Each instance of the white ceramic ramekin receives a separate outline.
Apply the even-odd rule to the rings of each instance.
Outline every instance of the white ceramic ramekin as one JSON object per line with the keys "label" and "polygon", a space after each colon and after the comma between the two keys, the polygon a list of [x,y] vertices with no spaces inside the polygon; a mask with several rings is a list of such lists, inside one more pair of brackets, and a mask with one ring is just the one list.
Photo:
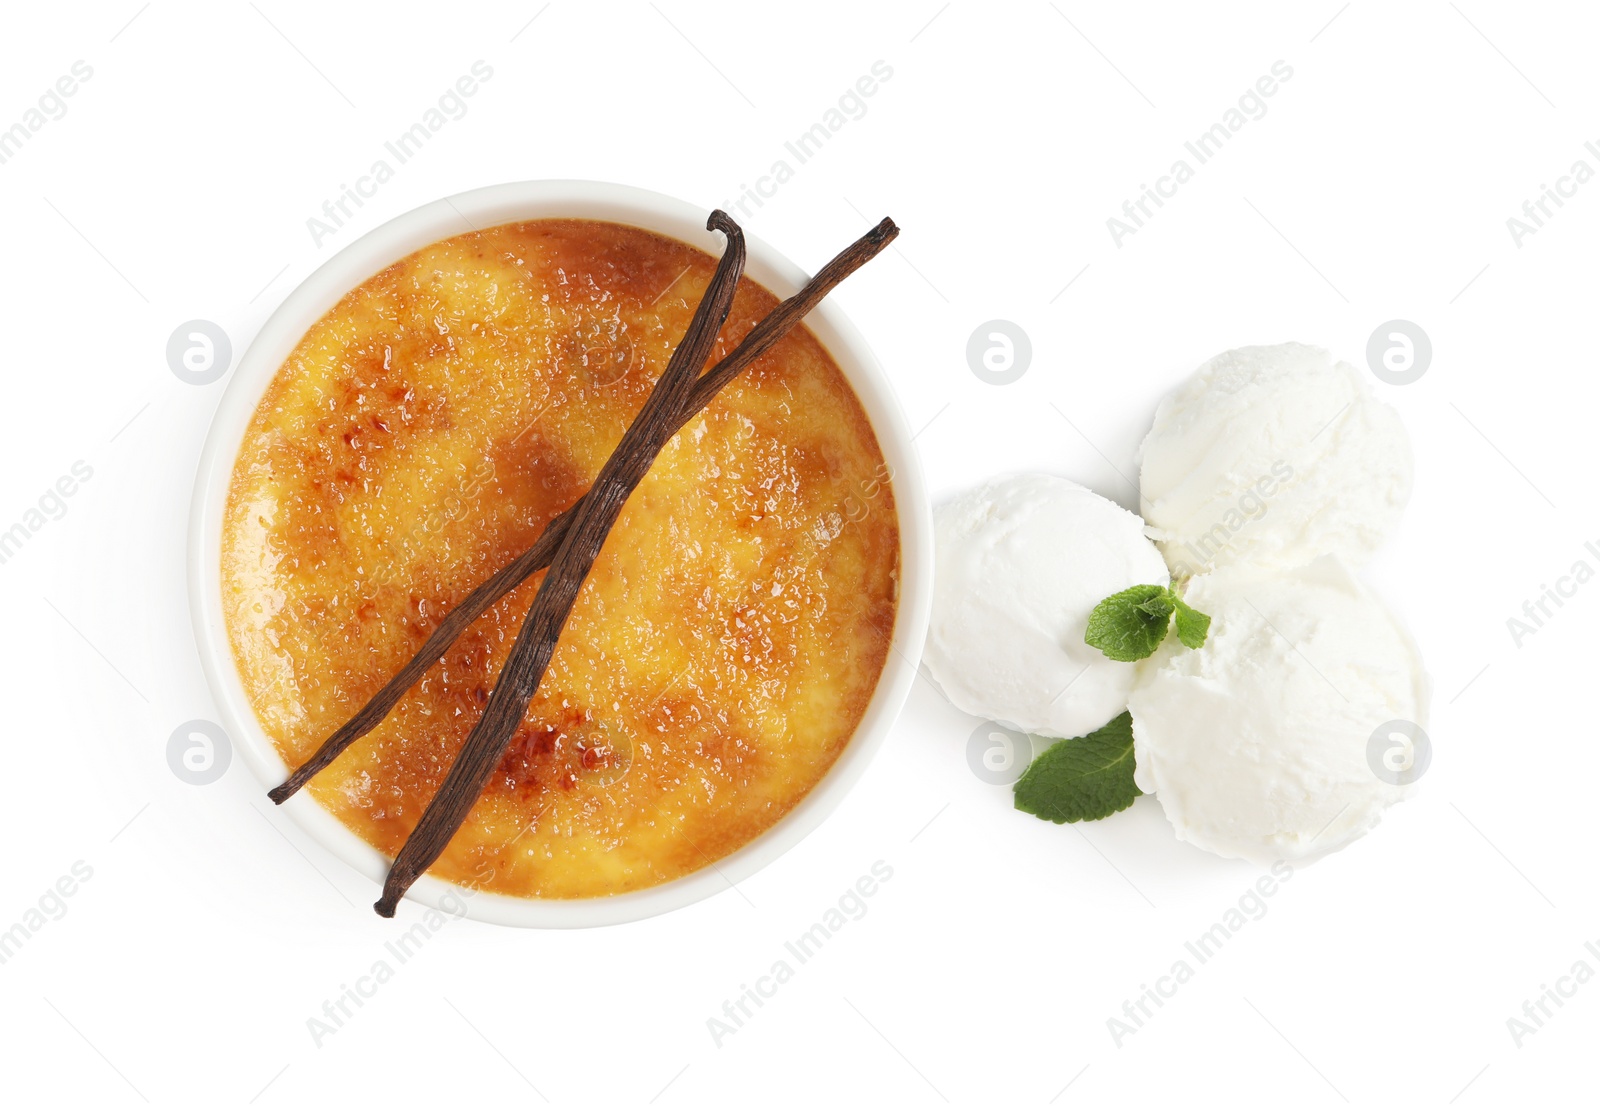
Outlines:
{"label": "white ceramic ramekin", "polygon": [[[720,255],[724,240],[704,227],[708,212],[657,193],[616,184],[576,181],[537,181],[496,185],[444,198],[397,217],[344,248],[301,283],[265,323],[243,355],[218,406],[201,458],[191,513],[188,572],[191,610],[202,663],[231,740],[266,791],[284,780],[289,772],[250,707],[225,632],[221,590],[221,532],[231,470],[253,411],[276,371],[310,326],[348,292],[374,274],[425,245],[474,229],[539,218],[586,218],[639,226]],[[601,926],[657,915],[711,896],[772,862],[808,834],[838,805],[886,738],[915,677],[927,626],[932,580],[931,514],[920,464],[903,411],[870,348],[831,299],[810,314],[805,323],[834,357],[864,406],[891,472],[901,535],[901,586],[891,654],[857,732],[826,776],[789,814],[743,848],[707,867],[662,885],[614,896],[576,900],[525,899],[466,889],[426,875],[412,887],[408,899],[497,924],[549,928]],[[303,791],[281,808],[309,835],[380,886],[389,862]],[[781,298],[797,292],[807,278],[803,271],[760,240],[747,237],[747,275]]]}

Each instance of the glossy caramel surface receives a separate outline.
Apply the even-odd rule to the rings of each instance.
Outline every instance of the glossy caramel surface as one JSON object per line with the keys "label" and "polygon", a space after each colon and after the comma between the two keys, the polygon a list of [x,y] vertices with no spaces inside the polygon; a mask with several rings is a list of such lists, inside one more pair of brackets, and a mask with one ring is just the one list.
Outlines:
{"label": "glossy caramel surface", "polygon": [[[299,764],[389,678],[459,600],[523,549],[589,486],[680,340],[715,265],[712,257],[674,240],[615,224],[561,220],[508,225],[441,241],[405,259],[353,290],[308,332],[272,381],[251,422],[233,472],[223,540],[224,609],[237,664],[258,718],[288,765]],[[816,784],[852,736],[886,662],[896,603],[899,544],[891,481],[868,420],[841,373],[810,332],[798,327],[720,395],[668,445],[625,508],[575,606],[540,690],[487,790],[431,873],[505,894],[561,898],[603,895],[647,887],[714,863],[768,828]],[[480,713],[542,573],[483,615],[383,722],[308,786],[312,796],[363,838],[392,857],[420,816]],[[724,356],[777,300],[746,278],[712,360]]]}

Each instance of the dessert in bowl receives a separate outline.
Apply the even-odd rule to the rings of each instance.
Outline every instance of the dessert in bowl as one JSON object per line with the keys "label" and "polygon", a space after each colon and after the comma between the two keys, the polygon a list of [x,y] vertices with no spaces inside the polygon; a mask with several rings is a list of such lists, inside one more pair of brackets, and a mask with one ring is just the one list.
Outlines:
{"label": "dessert in bowl", "polygon": [[[406,214],[353,245],[306,281],[264,327],[236,371],[208,442],[194,508],[191,578],[201,652],[234,738],[263,782],[277,785],[387,680],[466,594],[517,556],[587,489],[661,373],[716,265],[697,210],[616,185],[544,182],[479,190]],[[908,431],[871,354],[834,306],[825,302],[730,384],[664,448],[611,531],[567,621],[539,690],[477,804],[411,897],[438,903],[454,884],[471,915],[521,925],[589,925],[645,916],[705,897],[769,861],[814,826],[840,798],[884,736],[912,680],[925,626],[929,584],[927,506]],[[314,836],[375,877],[405,841],[481,713],[543,574],[529,579],[482,615],[376,727],[311,782],[287,807]],[[760,243],[749,242],[749,262],[711,364],[805,278]]]}

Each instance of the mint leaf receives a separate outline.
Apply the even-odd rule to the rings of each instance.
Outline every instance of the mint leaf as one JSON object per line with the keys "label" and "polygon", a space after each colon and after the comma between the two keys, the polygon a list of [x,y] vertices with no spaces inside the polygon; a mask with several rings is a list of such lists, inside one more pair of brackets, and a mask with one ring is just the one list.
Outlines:
{"label": "mint leaf", "polygon": [[1134,661],[1151,655],[1166,635],[1173,608],[1168,589],[1160,585],[1137,585],[1104,599],[1095,607],[1088,620],[1085,641],[1113,660]]}
{"label": "mint leaf", "polygon": [[1198,649],[1205,643],[1211,621],[1210,616],[1194,609],[1174,595],[1173,599],[1175,606],[1175,626],[1179,640],[1186,646],[1192,649]]}
{"label": "mint leaf", "polygon": [[1135,763],[1130,713],[1125,712],[1088,735],[1057,742],[1037,756],[1014,785],[1014,808],[1056,824],[1102,819],[1126,808],[1142,793],[1134,782]]}
{"label": "mint leaf", "polygon": [[1121,661],[1136,661],[1152,655],[1166,636],[1170,622],[1175,620],[1180,642],[1190,648],[1199,648],[1205,643],[1211,617],[1188,606],[1171,588],[1153,584],[1135,586],[1102,600],[1090,614],[1084,642],[1098,649],[1110,659]]}

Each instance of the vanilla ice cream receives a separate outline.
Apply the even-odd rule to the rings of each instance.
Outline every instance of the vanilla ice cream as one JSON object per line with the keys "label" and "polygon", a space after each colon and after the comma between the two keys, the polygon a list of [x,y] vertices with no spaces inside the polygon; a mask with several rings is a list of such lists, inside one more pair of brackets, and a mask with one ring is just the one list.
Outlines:
{"label": "vanilla ice cream", "polygon": [[1026,732],[1053,737],[1074,737],[1090,733],[1125,710],[1136,667],[1109,659],[1084,641],[1089,614],[1100,601],[1135,584],[1167,584],[1168,570],[1137,515],[1061,476],[1033,474],[997,478],[941,506],[935,513],[935,584],[930,629],[924,659],[932,676],[957,708]]}
{"label": "vanilla ice cream", "polygon": [[[1389,756],[1400,746],[1391,722],[1426,727],[1429,688],[1415,644],[1382,604],[1333,556],[1290,570],[1229,567],[1190,581],[1185,601],[1212,616],[1209,638],[1201,649],[1186,649],[1169,638],[1139,669],[1130,697],[1138,787],[1157,796],[1178,837],[1217,854],[1266,864],[1278,859],[1305,860],[1336,850],[1376,825],[1387,808],[1413,787]],[[1426,765],[1426,737],[1412,737],[1403,753]]]}
{"label": "vanilla ice cream", "polygon": [[1396,411],[1374,398],[1360,372],[1321,349],[1294,343],[1240,348],[1215,356],[1159,404],[1152,428],[1140,448],[1143,515],[1175,576],[1182,577],[1233,564],[1289,568],[1331,552],[1355,569],[1365,562],[1392,530],[1411,493],[1412,467],[1408,438]]}

